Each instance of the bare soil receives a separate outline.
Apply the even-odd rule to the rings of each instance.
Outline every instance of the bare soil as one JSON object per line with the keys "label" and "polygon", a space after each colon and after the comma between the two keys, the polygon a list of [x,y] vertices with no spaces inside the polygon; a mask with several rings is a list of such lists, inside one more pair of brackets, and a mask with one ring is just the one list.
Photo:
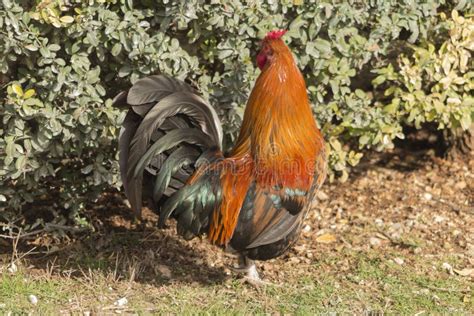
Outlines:
{"label": "bare soil", "polygon": [[[242,283],[228,267],[235,263],[235,258],[207,242],[205,238],[186,241],[175,234],[174,222],[165,230],[156,229],[157,216],[147,209],[143,221],[135,220],[120,193],[107,193],[86,213],[94,231],[75,233],[60,237],[45,233],[30,241],[14,254],[4,240],[4,252],[0,266],[2,284],[15,278],[6,270],[14,259],[25,282],[53,283],[51,291],[32,288],[25,290],[2,286],[10,294],[0,295],[0,310],[28,312],[95,312],[102,314],[121,312],[169,312],[173,313],[222,312],[264,313],[363,312],[428,313],[435,312],[468,314],[474,311],[474,157],[472,153],[456,160],[441,160],[429,150],[411,151],[397,149],[390,153],[369,155],[354,171],[346,183],[326,183],[314,204],[314,210],[306,221],[300,241],[289,253],[277,259],[259,263],[262,278],[273,284],[262,290]],[[41,293],[37,296],[45,305],[32,305],[26,298],[28,291]],[[126,297],[128,302],[122,305],[116,300]],[[28,255],[21,255],[34,247]]]}

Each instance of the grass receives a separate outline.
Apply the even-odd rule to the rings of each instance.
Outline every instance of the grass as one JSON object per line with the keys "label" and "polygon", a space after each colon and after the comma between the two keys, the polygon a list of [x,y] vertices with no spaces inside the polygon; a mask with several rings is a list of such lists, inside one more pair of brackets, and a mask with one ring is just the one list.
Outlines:
{"label": "grass", "polygon": [[[264,279],[275,284],[256,289],[230,275],[226,266],[232,262],[222,251],[202,240],[185,241],[177,237],[173,226],[163,230],[155,229],[156,224],[151,216],[140,228],[125,208],[104,206],[99,210],[93,209],[91,218],[97,220],[99,230],[84,237],[77,235],[47,259],[16,253],[16,241],[11,256],[0,254],[0,314],[81,314],[88,312],[95,314],[133,313],[144,314],[285,314],[308,315],[318,314],[423,315],[439,314],[474,315],[474,275],[464,276],[445,271],[445,262],[458,271],[472,268],[472,237],[469,233],[474,219],[465,209],[466,204],[472,206],[472,187],[461,190],[446,190],[446,183],[471,182],[471,161],[468,165],[446,162],[442,168],[435,164],[408,173],[397,169],[379,168],[355,178],[351,183],[325,185],[332,198],[318,204],[318,212],[312,212],[307,220],[309,228],[288,256],[265,263],[259,263]],[[453,212],[453,208],[422,197],[428,191],[459,207],[462,211]],[[330,244],[318,242],[317,235],[322,230],[333,233],[337,239]],[[13,258],[20,269],[14,274],[7,273],[7,266]],[[38,305],[32,305],[28,300],[30,294],[38,296]],[[405,161],[407,157],[403,155],[392,161],[392,166]],[[127,304],[119,306],[113,303],[125,296]],[[434,221],[434,214],[445,219]],[[46,245],[50,240],[45,236]]]}
{"label": "grass", "polygon": [[[67,299],[68,292],[61,289],[68,286],[57,280],[36,279],[21,273],[14,275],[7,275],[3,274],[1,277],[0,292],[0,298],[1,310],[12,312],[14,314],[32,311],[43,313],[57,312],[57,310],[54,306],[61,303]],[[33,294],[41,298],[37,306],[33,306],[28,300],[28,296]]]}
{"label": "grass", "polygon": [[[87,269],[68,275],[64,272],[34,273],[29,269],[22,268],[14,275],[2,273],[0,288],[0,312],[27,313],[32,312],[42,314],[65,312],[81,312],[88,311],[103,313],[119,310],[146,313],[157,312],[183,314],[208,313],[213,314],[254,314],[273,313],[306,315],[317,313],[379,313],[414,314],[419,312],[432,313],[469,314],[474,311],[472,284],[465,278],[449,274],[439,269],[433,270],[432,266],[440,267],[441,261],[427,261],[425,257],[412,256],[410,262],[401,266],[387,259],[401,254],[397,252],[367,252],[346,251],[339,253],[332,253],[302,269],[296,265],[285,280],[274,286],[268,286],[256,289],[232,277],[220,282],[205,284],[193,282],[162,281],[159,277],[140,281],[140,267],[117,268],[117,262],[109,262],[102,258],[97,260],[87,257],[77,264]],[[128,304],[121,307],[114,305],[115,301],[122,297],[128,298]],[[39,302],[35,307],[27,300],[30,294],[37,295]],[[349,264],[343,272],[338,266],[343,261]],[[199,271],[187,271],[187,273],[199,273]]]}

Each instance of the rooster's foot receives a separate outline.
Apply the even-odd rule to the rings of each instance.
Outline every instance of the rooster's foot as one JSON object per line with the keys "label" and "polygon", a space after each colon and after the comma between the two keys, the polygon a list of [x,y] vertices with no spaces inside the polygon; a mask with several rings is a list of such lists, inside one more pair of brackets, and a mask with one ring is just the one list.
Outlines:
{"label": "rooster's foot", "polygon": [[251,285],[255,287],[260,287],[266,285],[271,285],[267,282],[263,281],[260,277],[255,265],[254,263],[248,267],[246,273],[243,280]]}
{"label": "rooster's foot", "polygon": [[240,254],[239,259],[239,266],[229,268],[236,273],[244,274],[244,278],[241,280],[255,287],[260,287],[266,285],[273,285],[270,283],[262,280],[259,275],[257,268],[254,261]]}
{"label": "rooster's foot", "polygon": [[253,264],[253,265],[249,267],[246,274],[243,279],[243,281],[251,285],[256,288],[259,288],[265,286],[274,286],[274,284],[270,282],[264,281],[261,279],[256,268],[255,264]]}

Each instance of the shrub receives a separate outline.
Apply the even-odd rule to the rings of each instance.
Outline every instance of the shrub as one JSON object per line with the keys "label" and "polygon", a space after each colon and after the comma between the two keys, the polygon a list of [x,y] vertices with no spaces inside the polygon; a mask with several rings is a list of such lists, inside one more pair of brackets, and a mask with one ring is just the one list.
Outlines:
{"label": "shrub", "polygon": [[[383,96],[377,105],[383,105],[383,111],[388,115],[394,116],[396,122],[409,124],[421,129],[424,122],[435,122],[439,129],[452,129],[461,128],[466,131],[471,126],[474,116],[474,99],[473,95],[474,83],[474,72],[472,68],[471,53],[474,49],[474,21],[459,16],[457,11],[453,11],[451,20],[446,21],[445,26],[449,33],[447,39],[437,48],[434,43],[426,42],[418,46],[412,46],[410,56],[403,54],[398,58],[396,70],[391,63],[386,67],[374,70],[378,75],[373,81],[375,87],[383,84]],[[446,18],[443,13],[442,20]]]}
{"label": "shrub", "polygon": [[[442,13],[456,9],[462,16],[473,8],[468,1],[340,1],[280,1],[256,2],[191,0],[177,2],[142,0],[44,0],[40,1],[2,0],[0,6],[0,98],[4,99],[0,111],[0,175],[1,179],[0,200],[4,207],[3,218],[11,218],[15,210],[42,199],[53,203],[51,211],[63,209],[69,218],[80,221],[80,209],[108,188],[121,186],[117,170],[116,140],[123,113],[111,107],[111,97],[141,77],[155,73],[165,73],[191,82],[216,107],[224,125],[226,147],[230,146],[237,135],[247,97],[258,73],[253,61],[258,49],[259,40],[269,29],[288,28],[286,39],[293,50],[306,79],[315,114],[326,136],[331,151],[330,164],[335,174],[347,179],[349,167],[357,164],[365,148],[385,149],[393,147],[393,138],[403,138],[402,123],[420,125],[425,121],[436,121],[441,129],[469,125],[472,119],[472,69],[464,65],[466,56],[472,52],[472,18],[454,15],[446,22]],[[415,51],[413,57],[396,57],[400,52]],[[445,59],[452,65],[445,73]]]}

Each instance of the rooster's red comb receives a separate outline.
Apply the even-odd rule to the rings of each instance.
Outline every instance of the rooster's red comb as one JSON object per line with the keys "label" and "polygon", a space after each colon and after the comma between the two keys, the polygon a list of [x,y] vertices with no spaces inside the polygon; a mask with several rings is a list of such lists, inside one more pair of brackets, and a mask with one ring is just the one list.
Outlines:
{"label": "rooster's red comb", "polygon": [[265,40],[274,40],[279,39],[288,31],[286,30],[275,30],[268,32],[264,39]]}

